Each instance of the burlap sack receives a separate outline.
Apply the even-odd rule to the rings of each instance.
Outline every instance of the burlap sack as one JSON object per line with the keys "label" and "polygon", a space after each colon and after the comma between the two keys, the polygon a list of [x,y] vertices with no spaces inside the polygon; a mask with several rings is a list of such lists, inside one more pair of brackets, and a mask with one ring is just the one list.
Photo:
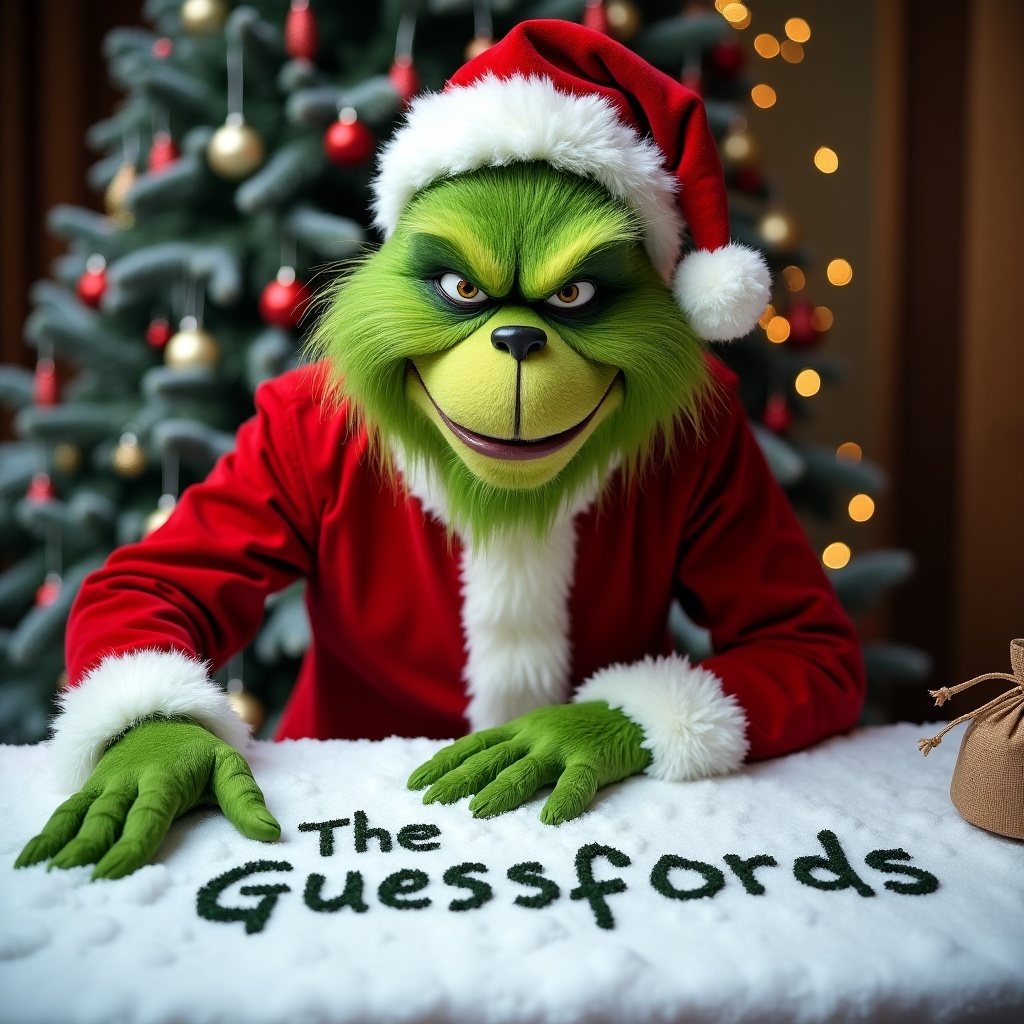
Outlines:
{"label": "burlap sack", "polygon": [[964,735],[952,779],[950,794],[953,804],[966,820],[989,831],[1017,839],[1024,839],[1024,639],[1014,639],[1010,646],[1010,658],[1013,674],[987,673],[959,685],[930,692],[939,707],[955,694],[985,679],[1003,679],[1015,683],[1014,687],[978,709],[951,722],[933,738],[919,740],[919,747],[925,755],[940,742],[946,732],[963,721],[974,719]]}

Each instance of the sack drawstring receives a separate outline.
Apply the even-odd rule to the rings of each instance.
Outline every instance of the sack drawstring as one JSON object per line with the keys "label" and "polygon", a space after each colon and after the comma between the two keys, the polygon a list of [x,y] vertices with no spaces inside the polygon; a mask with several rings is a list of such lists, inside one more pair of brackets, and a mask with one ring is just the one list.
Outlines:
{"label": "sack drawstring", "polygon": [[1009,698],[1017,699],[1024,691],[1024,682],[1013,675],[1005,673],[985,673],[953,687],[945,687],[929,692],[935,699],[936,706],[941,706],[953,696],[982,681],[996,679],[1008,681],[1017,684],[1018,689],[1006,691],[976,710],[960,716],[947,724],[938,734],[931,738],[921,738],[918,742],[919,749],[925,756],[940,743],[943,736],[955,726],[991,710]]}

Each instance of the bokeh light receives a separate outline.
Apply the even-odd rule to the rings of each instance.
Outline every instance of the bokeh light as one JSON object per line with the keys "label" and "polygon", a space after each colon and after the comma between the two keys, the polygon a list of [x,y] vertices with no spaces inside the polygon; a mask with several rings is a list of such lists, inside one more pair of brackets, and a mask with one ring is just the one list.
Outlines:
{"label": "bokeh light", "polygon": [[860,446],[854,442],[845,442],[838,447],[836,451],[836,455],[838,459],[854,462],[860,462],[863,454]]}
{"label": "bokeh light", "polygon": [[861,493],[854,496],[851,499],[848,506],[848,512],[851,519],[857,522],[865,522],[871,518],[875,510],[875,504],[873,500],[869,495]]}
{"label": "bokeh light", "polygon": [[840,258],[831,260],[828,265],[826,273],[830,283],[836,286],[844,286],[852,280],[853,274],[853,270],[851,265],[847,260]]}
{"label": "bokeh light", "polygon": [[795,391],[803,397],[811,397],[819,392],[821,385],[821,377],[814,369],[806,368],[799,373],[796,378],[794,384]]}
{"label": "bokeh light", "polygon": [[811,38],[811,30],[808,22],[804,19],[798,17],[794,17],[787,20],[784,27],[785,34],[792,41],[800,44],[805,43]]}
{"label": "bokeh light", "polygon": [[838,569],[842,568],[848,564],[850,560],[852,552],[848,545],[841,542],[834,542],[826,547],[822,555],[822,561],[826,567],[833,569]]}
{"label": "bokeh light", "polygon": [[780,46],[779,42],[773,35],[766,33],[761,33],[755,37],[753,45],[756,52],[762,57],[766,59],[770,59],[776,56],[780,53]]}
{"label": "bokeh light", "polygon": [[823,173],[829,174],[833,173],[838,169],[839,163],[837,154],[831,148],[822,146],[814,153],[814,163],[817,169]]}
{"label": "bokeh light", "polygon": [[770,86],[766,84],[757,84],[751,90],[751,99],[756,106],[762,109],[766,109],[774,106],[777,100],[777,95],[774,89]]}
{"label": "bokeh light", "polygon": [[800,291],[805,287],[806,281],[805,275],[803,271],[799,266],[791,265],[784,268],[782,272],[782,276],[785,287],[791,292],[796,292]]}

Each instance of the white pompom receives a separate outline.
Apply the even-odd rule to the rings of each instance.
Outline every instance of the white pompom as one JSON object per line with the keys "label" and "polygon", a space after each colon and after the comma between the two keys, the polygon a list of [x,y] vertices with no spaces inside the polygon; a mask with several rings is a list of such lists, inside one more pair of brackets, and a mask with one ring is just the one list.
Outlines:
{"label": "white pompom", "polygon": [[673,283],[674,295],[696,333],[708,341],[728,341],[744,336],[754,327],[769,302],[771,281],[767,266],[761,253],[739,243],[731,243],[716,250],[699,250],[688,254],[677,268]]}

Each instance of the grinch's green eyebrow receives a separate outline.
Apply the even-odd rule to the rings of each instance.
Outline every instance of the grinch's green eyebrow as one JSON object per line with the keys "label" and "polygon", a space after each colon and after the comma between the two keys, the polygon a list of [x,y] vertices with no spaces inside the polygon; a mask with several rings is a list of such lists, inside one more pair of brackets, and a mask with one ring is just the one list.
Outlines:
{"label": "grinch's green eyebrow", "polygon": [[417,231],[410,235],[408,253],[412,272],[415,276],[423,278],[432,277],[446,270],[458,272],[478,286],[489,295],[500,296],[506,293],[511,285],[511,274],[502,273],[495,258],[478,239],[472,238],[443,237],[434,233]]}
{"label": "grinch's green eyebrow", "polygon": [[520,284],[524,297],[531,300],[546,298],[571,281],[593,277],[606,286],[629,283],[634,275],[630,272],[638,245],[633,239],[617,238],[591,244],[597,240],[583,235],[532,265],[524,265],[520,272]]}

